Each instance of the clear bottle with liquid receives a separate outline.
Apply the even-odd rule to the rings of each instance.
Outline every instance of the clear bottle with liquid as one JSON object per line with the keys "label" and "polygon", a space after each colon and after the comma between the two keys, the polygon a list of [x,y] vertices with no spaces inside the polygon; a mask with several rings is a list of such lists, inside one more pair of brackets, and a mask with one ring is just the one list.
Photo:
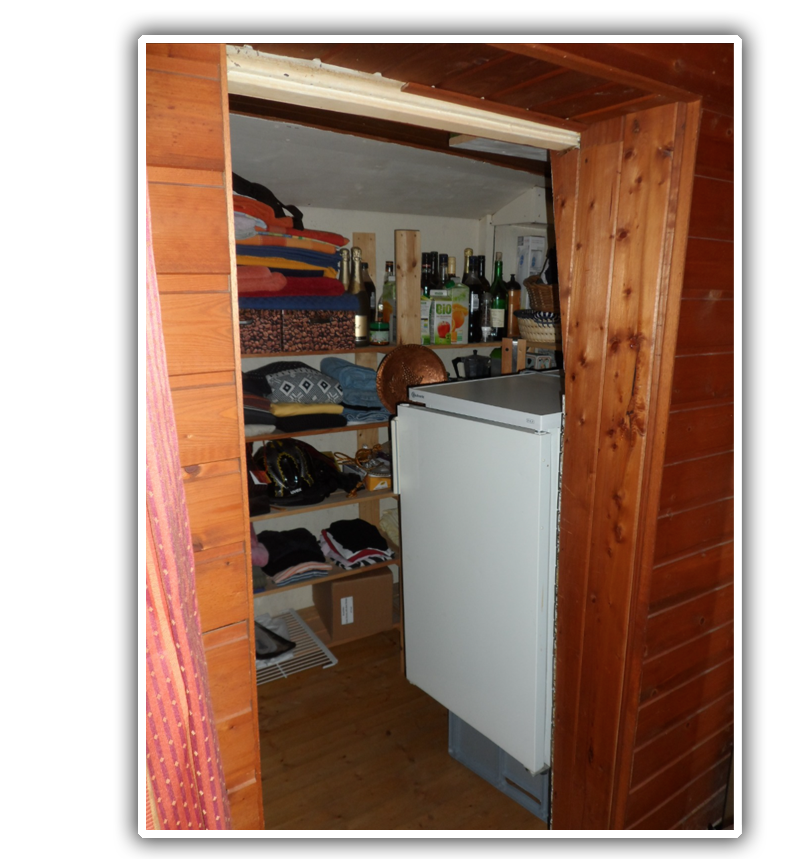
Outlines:
{"label": "clear bottle with liquid", "polygon": [[376,321],[377,291],[369,272],[369,264],[363,260],[361,267],[361,275],[363,283],[368,295],[368,320],[369,324]]}
{"label": "clear bottle with liquid", "polygon": [[369,296],[362,279],[362,270],[361,249],[357,247],[352,247],[352,256],[351,278],[348,291],[357,296],[359,306],[355,314],[355,346],[360,347],[369,346]]}

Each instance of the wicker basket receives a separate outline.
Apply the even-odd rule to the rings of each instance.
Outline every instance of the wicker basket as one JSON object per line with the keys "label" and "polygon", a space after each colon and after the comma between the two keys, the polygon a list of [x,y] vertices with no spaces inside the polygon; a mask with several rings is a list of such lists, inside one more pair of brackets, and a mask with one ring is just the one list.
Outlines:
{"label": "wicker basket", "polygon": [[560,313],[560,305],[558,288],[558,284],[547,284],[540,282],[539,276],[533,276],[528,278],[524,281],[524,285],[527,290],[531,309],[538,311]]}
{"label": "wicker basket", "polygon": [[559,315],[548,312],[536,312],[532,311],[517,311],[515,315],[518,322],[520,338],[536,343],[556,344],[561,342],[561,328]]}

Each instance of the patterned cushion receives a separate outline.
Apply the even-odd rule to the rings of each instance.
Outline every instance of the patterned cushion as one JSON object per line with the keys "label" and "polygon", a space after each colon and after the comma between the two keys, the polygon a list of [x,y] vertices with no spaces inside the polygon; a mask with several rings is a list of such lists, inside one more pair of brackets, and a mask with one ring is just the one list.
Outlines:
{"label": "patterned cushion", "polygon": [[251,372],[251,374],[261,373],[267,380],[271,388],[270,401],[276,403],[320,404],[322,403],[335,404],[342,403],[343,394],[341,386],[337,380],[302,362],[296,361],[276,362]]}

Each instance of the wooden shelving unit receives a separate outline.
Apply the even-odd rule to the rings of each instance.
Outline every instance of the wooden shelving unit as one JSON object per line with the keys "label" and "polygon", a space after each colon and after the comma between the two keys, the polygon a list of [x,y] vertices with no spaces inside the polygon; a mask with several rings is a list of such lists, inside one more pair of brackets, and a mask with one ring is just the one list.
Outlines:
{"label": "wooden shelving unit", "polygon": [[373,491],[361,490],[352,496],[339,492],[334,494],[340,497],[330,496],[318,504],[293,507],[283,507],[273,508],[271,512],[250,517],[250,521],[254,522],[302,514],[316,510],[320,510],[371,501],[375,502],[390,498],[398,498],[397,494],[391,490],[377,490]]}

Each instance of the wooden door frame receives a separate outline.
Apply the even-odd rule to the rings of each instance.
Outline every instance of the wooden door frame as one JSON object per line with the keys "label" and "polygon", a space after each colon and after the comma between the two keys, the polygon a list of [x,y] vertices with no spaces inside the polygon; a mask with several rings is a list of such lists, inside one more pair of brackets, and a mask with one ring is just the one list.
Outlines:
{"label": "wooden door frame", "polygon": [[[551,153],[556,238],[562,295],[564,350],[568,386],[561,509],[556,687],[554,726],[552,827],[567,829],[616,829],[623,828],[637,713],[640,663],[662,470],[701,102],[668,104],[598,124],[581,133],[581,148]],[[631,225],[618,222],[620,193],[634,215]],[[261,96],[260,88],[249,91],[251,97],[279,99],[273,90]],[[610,532],[613,546],[593,546]],[[615,452],[622,458],[623,474],[615,470]],[[612,551],[607,564],[595,549]],[[651,256],[655,260],[653,277],[646,271]],[[665,183],[662,190],[653,187],[652,177]],[[327,95],[316,106],[329,110]],[[488,127],[480,136],[497,137]],[[604,480],[615,482],[607,493]],[[362,115],[375,116],[366,105]]]}
{"label": "wooden door frame", "polygon": [[623,829],[639,700],[641,660],[654,548],[700,115],[700,101],[658,107],[596,125],[582,135],[581,149],[551,156],[567,388],[558,584],[555,720],[554,725],[552,827],[560,829]]}

